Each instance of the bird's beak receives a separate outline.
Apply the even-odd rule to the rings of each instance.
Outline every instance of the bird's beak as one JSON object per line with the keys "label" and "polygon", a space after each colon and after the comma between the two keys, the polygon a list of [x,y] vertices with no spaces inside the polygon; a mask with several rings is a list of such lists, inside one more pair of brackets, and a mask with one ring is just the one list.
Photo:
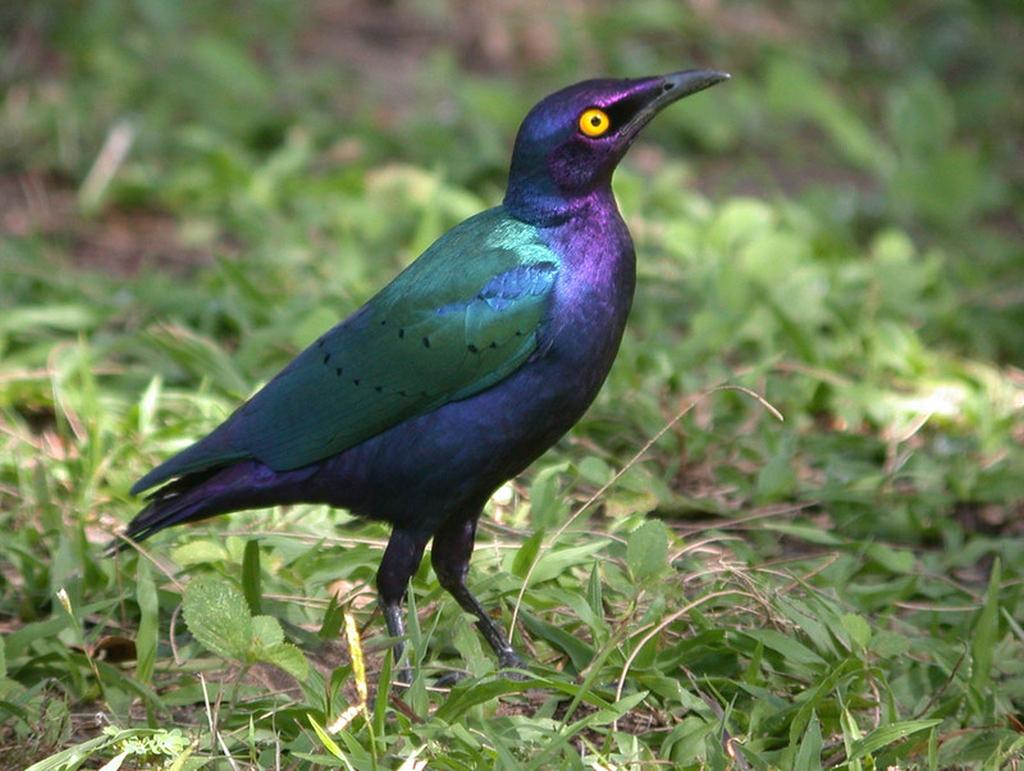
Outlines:
{"label": "bird's beak", "polygon": [[687,70],[667,75],[662,78],[661,93],[652,101],[652,107],[659,109],[670,103],[703,90],[731,78],[730,74],[721,71],[711,70]]}
{"label": "bird's beak", "polygon": [[668,105],[731,78],[730,74],[720,71],[695,69],[669,74],[662,77],[651,95],[650,99],[637,113],[622,133],[631,139],[659,112]]}

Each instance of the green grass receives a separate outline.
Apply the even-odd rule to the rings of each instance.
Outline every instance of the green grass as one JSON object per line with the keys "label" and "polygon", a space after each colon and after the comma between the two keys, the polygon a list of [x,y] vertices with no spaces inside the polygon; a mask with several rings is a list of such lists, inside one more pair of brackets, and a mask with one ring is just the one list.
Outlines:
{"label": "green grass", "polygon": [[[0,766],[232,768],[491,768],[1007,768],[1024,759],[1024,256],[1021,251],[1021,67],[1012,43],[1024,23],[1016,7],[933,1],[894,11],[881,4],[608,4],[523,22],[537,7],[525,1],[499,20],[512,46],[478,50],[448,3],[397,2],[391,16],[334,17],[322,7],[261,0],[240,13],[161,3],[26,4],[0,15],[17,33],[0,46],[0,224],[0,646]],[[616,191],[638,246],[640,280],[630,326],[608,384],[578,428],[489,503],[469,580],[536,665],[524,683],[501,678],[468,617],[442,592],[426,561],[413,582],[408,627],[418,677],[407,692],[386,685],[391,667],[371,587],[387,530],[314,505],[244,513],[165,533],[114,560],[101,547],[139,508],[126,491],[139,475],[208,430],[323,329],[353,310],[450,225],[499,200],[513,131],[534,99],[564,83],[599,73],[639,75],[697,62],[732,70],[734,81],[665,112],[616,177]],[[92,168],[115,132],[132,136],[131,151],[110,177]],[[380,48],[392,67],[373,57],[373,23],[416,31]],[[470,675],[449,691],[431,687],[436,675],[456,668]],[[785,416],[781,424],[755,397],[720,384],[750,388]]]}

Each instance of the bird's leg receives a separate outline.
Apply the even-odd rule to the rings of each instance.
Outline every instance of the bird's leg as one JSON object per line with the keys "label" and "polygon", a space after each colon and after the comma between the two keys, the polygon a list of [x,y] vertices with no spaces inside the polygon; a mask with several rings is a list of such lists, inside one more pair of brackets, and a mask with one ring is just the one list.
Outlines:
{"label": "bird's leg", "polygon": [[474,543],[477,521],[476,516],[468,519],[451,521],[435,533],[431,553],[432,564],[441,586],[451,594],[463,609],[477,617],[476,625],[497,656],[502,668],[526,668],[526,664],[511,646],[505,634],[494,622],[465,584]]}
{"label": "bird's leg", "polygon": [[[377,588],[389,636],[397,639],[393,649],[393,660],[397,666],[403,657],[405,628],[402,609],[402,604],[410,580],[418,568],[426,543],[426,538],[396,528],[392,533],[377,573]],[[407,664],[398,670],[398,680],[406,684],[411,683],[412,673]]]}

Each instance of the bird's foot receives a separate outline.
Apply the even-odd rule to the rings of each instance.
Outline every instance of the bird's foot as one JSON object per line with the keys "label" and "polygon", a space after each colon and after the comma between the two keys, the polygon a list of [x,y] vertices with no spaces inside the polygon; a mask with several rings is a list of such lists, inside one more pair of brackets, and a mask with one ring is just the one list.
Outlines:
{"label": "bird's foot", "polygon": [[525,681],[527,678],[526,674],[516,670],[529,670],[528,663],[511,648],[506,648],[498,651],[498,662],[503,675],[509,679],[519,681]]}
{"label": "bird's foot", "polygon": [[407,665],[398,669],[393,678],[393,683],[403,690],[411,686],[413,679],[413,670]]}
{"label": "bird's foot", "polygon": [[[528,666],[524,659],[519,656],[513,649],[509,648],[499,652],[498,657],[499,670],[497,674],[511,680],[518,681],[525,681],[527,677],[525,673],[517,670],[527,670]],[[434,681],[433,686],[440,688],[450,688],[462,681],[471,677],[470,673],[460,670],[452,670],[440,676]]]}
{"label": "bird's foot", "polygon": [[452,670],[440,676],[434,681],[433,686],[440,688],[450,688],[470,676],[467,672],[456,670]]}

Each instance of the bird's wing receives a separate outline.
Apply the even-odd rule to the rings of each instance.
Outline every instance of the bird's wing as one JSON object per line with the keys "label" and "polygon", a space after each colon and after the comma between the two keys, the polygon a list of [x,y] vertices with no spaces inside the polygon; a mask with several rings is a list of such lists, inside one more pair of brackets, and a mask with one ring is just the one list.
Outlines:
{"label": "bird's wing", "polygon": [[534,350],[560,265],[555,255],[537,239],[535,230],[516,221],[477,222],[477,233],[471,227],[481,214],[448,233],[361,309],[318,339],[210,435],[143,477],[133,488],[134,493],[176,476],[246,458],[255,458],[277,471],[293,469],[330,457],[401,422],[486,389],[522,365]]}

